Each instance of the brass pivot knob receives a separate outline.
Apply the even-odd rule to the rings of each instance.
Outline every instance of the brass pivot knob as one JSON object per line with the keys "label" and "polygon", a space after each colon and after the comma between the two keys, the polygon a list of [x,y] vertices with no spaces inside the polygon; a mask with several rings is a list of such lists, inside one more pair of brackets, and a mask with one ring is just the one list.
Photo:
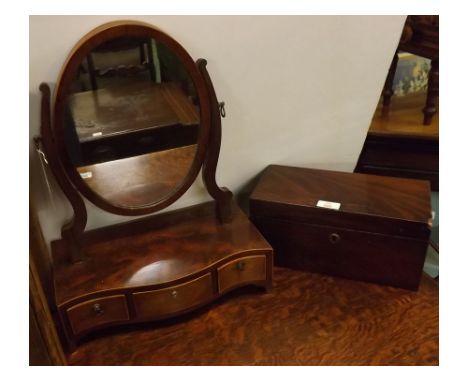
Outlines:
{"label": "brass pivot knob", "polygon": [[236,266],[237,270],[241,271],[244,270],[245,266],[245,262],[244,261],[240,261],[236,263]]}
{"label": "brass pivot knob", "polygon": [[176,298],[178,294],[179,293],[175,290],[174,289],[171,293],[171,296],[174,298]]}
{"label": "brass pivot knob", "polygon": [[95,303],[93,306],[93,311],[97,314],[102,314],[104,311],[99,303]]}
{"label": "brass pivot knob", "polygon": [[335,244],[339,242],[341,239],[340,235],[336,233],[333,233],[329,235],[329,240],[331,244]]}

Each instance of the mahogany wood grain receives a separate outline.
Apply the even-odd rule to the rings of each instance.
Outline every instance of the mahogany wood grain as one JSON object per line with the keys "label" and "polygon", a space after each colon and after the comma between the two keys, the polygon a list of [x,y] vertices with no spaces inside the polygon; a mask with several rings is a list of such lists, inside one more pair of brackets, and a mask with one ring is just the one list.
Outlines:
{"label": "mahogany wood grain", "polygon": [[242,257],[231,261],[217,268],[218,276],[218,282],[219,292],[223,293],[238,286],[258,281],[262,282],[262,281],[266,280],[266,256],[262,255],[256,256]]}
{"label": "mahogany wood grain", "polygon": [[[387,235],[328,227],[271,218],[260,218],[252,216],[253,221],[275,250],[275,265],[300,270],[304,270],[398,287],[413,290],[418,289],[428,244],[427,241]],[[336,241],[331,240],[333,236],[337,237]]]}
{"label": "mahogany wood grain", "polygon": [[[430,232],[431,208],[428,182],[416,180],[322,170],[273,165],[269,165],[264,171],[250,198],[251,213],[258,216],[272,216],[300,221],[379,233],[426,239]],[[322,208],[315,206],[319,200],[341,203],[339,211]]]}
{"label": "mahogany wood grain", "polygon": [[112,322],[119,322],[129,320],[129,314],[125,295],[114,295],[90,300],[73,306],[66,311],[73,331],[76,334],[96,326]]}
{"label": "mahogany wood grain", "polygon": [[212,81],[206,68],[208,62],[204,59],[199,59],[196,64],[207,86],[208,90],[210,106],[210,119],[211,125],[207,153],[202,171],[202,178],[207,190],[216,202],[217,210],[217,215],[221,223],[227,223],[231,221],[232,217],[231,205],[232,197],[232,192],[224,187],[219,187],[216,181],[216,171],[220,149],[222,132],[221,129],[221,114],[218,101]]}
{"label": "mahogany wood grain", "polygon": [[267,294],[256,294],[251,288],[234,291],[209,307],[183,317],[162,322],[136,326],[125,332],[113,330],[89,340],[68,357],[72,365],[439,365],[438,329],[439,323],[438,286],[433,280],[424,275],[418,293],[399,289],[282,268],[275,268],[273,290]]}
{"label": "mahogany wood grain", "polygon": [[[210,302],[226,291],[218,291],[217,268],[228,262],[241,258],[262,256],[266,269],[261,276],[258,272],[250,279],[233,280],[232,288],[250,283],[269,289],[272,284],[273,253],[270,246],[240,209],[232,206],[233,216],[230,223],[219,225],[215,201],[113,226],[85,232],[83,236],[83,246],[88,256],[81,262],[70,264],[67,260],[69,250],[64,240],[51,242],[54,269],[55,299],[68,347],[73,350],[77,342],[96,329],[122,324],[122,319],[103,322],[89,320],[90,325],[78,332],[73,332],[68,310],[80,304],[88,304],[90,300],[99,299],[117,295],[125,295],[131,323],[165,318],[188,312]],[[174,305],[171,293],[174,289],[180,297]],[[209,283],[202,277],[211,274]],[[150,305],[142,306],[152,301]]]}
{"label": "mahogany wood grain", "polygon": [[191,145],[157,152],[76,168],[80,174],[92,174],[92,176],[84,179],[86,184],[103,198],[113,204],[126,208],[133,208],[150,204],[162,199],[182,184],[192,165],[197,149],[197,145]]}
{"label": "mahogany wood grain", "polygon": [[135,305],[136,315],[141,318],[149,318],[158,317],[183,311],[194,306],[200,305],[211,300],[214,294],[213,289],[213,285],[211,273],[208,273],[200,277],[177,286],[151,291],[133,293],[132,297]]}
{"label": "mahogany wood grain", "polygon": [[267,253],[271,254],[271,248],[265,240],[245,215],[238,207],[233,206],[233,221],[228,225],[219,225],[217,221],[215,203],[211,202],[190,207],[113,226],[85,232],[83,236],[84,247],[89,256],[86,260],[75,264],[70,264],[66,262],[68,248],[63,240],[51,242],[54,265],[54,271],[56,294],[56,301],[59,306],[78,297],[104,291],[132,288],[139,288],[145,290],[145,286],[158,285],[165,287],[180,283],[220,263],[228,257],[238,257]]}
{"label": "mahogany wood grain", "polygon": [[[269,166],[264,172],[250,198],[250,215],[253,222],[274,248],[276,264],[300,270],[306,270],[384,284],[414,290],[418,288],[431,228],[431,212],[429,183],[422,181],[281,166]],[[340,203],[338,210],[316,207],[319,200]]]}
{"label": "mahogany wood grain", "polygon": [[87,220],[87,211],[83,199],[71,182],[60,160],[55,138],[54,138],[51,114],[50,95],[50,87],[46,84],[41,82],[40,89],[42,94],[41,105],[41,140],[43,147],[50,169],[54,176],[58,184],[71,204],[73,211],[73,217],[63,225],[61,231],[62,238],[66,241],[69,248],[68,259],[71,263],[81,260],[84,256],[79,239],[86,226]]}

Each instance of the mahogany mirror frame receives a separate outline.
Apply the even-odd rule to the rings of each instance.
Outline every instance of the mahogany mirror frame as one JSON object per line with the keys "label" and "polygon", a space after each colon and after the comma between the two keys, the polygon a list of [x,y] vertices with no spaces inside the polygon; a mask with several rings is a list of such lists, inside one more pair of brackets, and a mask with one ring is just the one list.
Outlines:
{"label": "mahogany mirror frame", "polygon": [[[210,114],[208,93],[206,85],[195,63],[185,49],[174,39],[160,30],[148,24],[131,21],[119,21],[102,25],[88,33],[75,45],[62,68],[57,84],[54,98],[53,125],[53,134],[57,151],[58,157],[68,177],[78,191],[98,207],[109,212],[120,215],[141,215],[156,212],[170,205],[183,195],[195,180],[199,172],[204,159],[208,140],[210,124]],[[147,39],[151,38],[158,42],[163,44],[173,52],[183,64],[192,79],[198,97],[200,109],[200,122],[198,134],[197,147],[193,161],[185,179],[169,193],[152,203],[141,206],[125,206],[114,204],[104,198],[87,185],[81,177],[72,162],[66,148],[64,118],[67,99],[70,94],[69,89],[80,64],[90,52],[103,43],[121,37],[130,37]]]}
{"label": "mahogany mirror frame", "polygon": [[[62,226],[61,235],[68,243],[70,253],[69,262],[81,261],[85,256],[82,250],[81,236],[87,225],[87,211],[82,195],[104,210],[120,215],[135,216],[149,214],[160,210],[175,202],[192,185],[203,165],[202,176],[204,184],[211,197],[215,200],[218,220],[222,224],[229,223],[232,218],[232,192],[226,188],[217,186],[216,171],[221,141],[221,115],[219,105],[211,79],[206,69],[207,61],[201,58],[195,62],[180,44],[168,35],[151,25],[136,21],[117,21],[101,25],[87,34],[75,45],[62,69],[54,96],[53,109],[51,114],[51,94],[49,86],[43,82],[39,87],[42,94],[41,107],[41,138],[35,138],[36,146],[40,143],[47,157],[48,165],[58,184],[73,208],[73,216]],[[87,186],[72,163],[66,150],[64,135],[64,109],[69,86],[76,69],[87,53],[104,41],[126,35],[127,36],[152,38],[167,45],[181,60],[191,77],[197,92],[200,108],[200,127],[198,135],[198,145],[192,165],[183,182],[170,194],[155,203],[141,207],[127,208],[111,204]]]}

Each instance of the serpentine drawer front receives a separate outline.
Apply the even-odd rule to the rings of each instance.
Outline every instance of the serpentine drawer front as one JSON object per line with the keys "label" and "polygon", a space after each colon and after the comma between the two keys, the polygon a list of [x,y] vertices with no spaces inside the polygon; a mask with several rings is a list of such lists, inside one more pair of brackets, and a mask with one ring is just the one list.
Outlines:
{"label": "serpentine drawer front", "polygon": [[73,306],[67,310],[67,315],[72,329],[75,334],[78,334],[88,329],[104,324],[129,320],[129,315],[125,295],[116,295],[90,300]]}
{"label": "serpentine drawer front", "polygon": [[240,284],[256,281],[266,281],[266,255],[258,255],[256,256],[249,256],[240,258],[229,262],[218,268],[218,282],[219,292],[222,293],[227,290],[231,289],[231,288]]}
{"label": "serpentine drawer front", "polygon": [[212,274],[208,273],[198,278],[172,287],[151,291],[133,293],[133,298],[137,316],[138,319],[145,318],[149,318],[167,315],[185,310],[193,307],[209,300],[213,297]]}

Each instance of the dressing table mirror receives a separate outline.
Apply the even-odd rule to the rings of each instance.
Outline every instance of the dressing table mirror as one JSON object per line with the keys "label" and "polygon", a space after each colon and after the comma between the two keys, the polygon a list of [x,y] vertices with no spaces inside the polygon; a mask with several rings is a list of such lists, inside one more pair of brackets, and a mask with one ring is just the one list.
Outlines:
{"label": "dressing table mirror", "polygon": [[[90,333],[108,327],[165,319],[182,314],[207,304],[233,289],[250,283],[269,289],[272,284],[272,249],[233,201],[231,191],[217,185],[215,177],[221,139],[221,122],[220,107],[203,58],[195,62],[181,45],[167,34],[148,24],[124,21],[105,24],[88,33],[73,48],[61,71],[52,103],[49,86],[41,84],[42,100],[41,143],[50,169],[73,208],[73,217],[63,225],[61,239],[51,242],[55,299],[58,323],[69,350]],[[207,191],[214,201],[174,211],[159,213],[112,226],[86,231],[87,213],[83,197],[101,209],[117,215],[142,216],[163,210],[183,195],[194,181],[201,170]]]}

